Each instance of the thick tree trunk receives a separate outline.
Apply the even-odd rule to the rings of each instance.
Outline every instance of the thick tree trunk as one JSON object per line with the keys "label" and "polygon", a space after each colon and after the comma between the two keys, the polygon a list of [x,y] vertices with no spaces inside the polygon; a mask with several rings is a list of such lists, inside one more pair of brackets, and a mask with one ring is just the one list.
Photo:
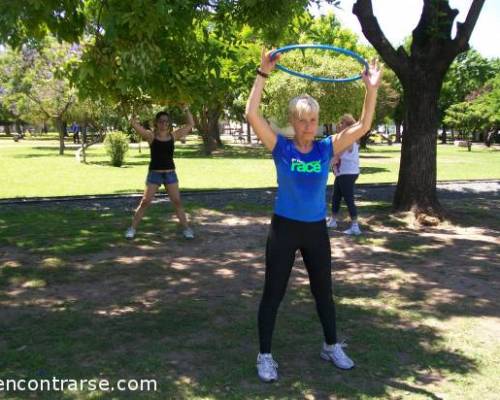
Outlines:
{"label": "thick tree trunk", "polygon": [[402,145],[399,175],[398,182],[393,202],[393,206],[396,211],[406,211],[413,210],[418,214],[423,213],[438,216],[443,212],[436,194],[436,161],[437,129],[439,123],[437,102],[439,95],[439,85],[431,86],[413,79],[406,89],[407,110],[412,110],[406,114],[406,123]]}
{"label": "thick tree trunk", "polygon": [[217,110],[211,110],[208,114],[208,121],[209,133],[214,140],[218,148],[222,148],[223,144],[220,136],[219,123],[219,118],[221,114],[221,112]]}
{"label": "thick tree trunk", "polygon": [[195,123],[198,130],[202,138],[203,144],[203,150],[206,155],[210,155],[218,146],[222,147],[222,144],[218,127],[218,123],[221,112],[220,108],[208,108],[204,106],[199,114],[195,118]]}
{"label": "thick tree trunk", "polygon": [[4,125],[5,134],[8,136],[11,136],[11,128],[9,123],[5,124],[7,125]]}
{"label": "thick tree trunk", "polygon": [[393,69],[403,86],[404,98],[406,113],[398,184],[393,205],[396,210],[416,210],[416,214],[423,212],[427,214],[441,214],[441,208],[436,196],[436,158],[437,129],[439,122],[437,100],[445,74],[455,57],[469,48],[468,42],[478,19],[485,0],[473,0],[464,22],[456,23],[456,35],[451,34],[458,11],[451,8],[448,1],[424,0],[421,17],[412,34],[410,52],[402,46],[395,50],[385,36],[374,14],[371,0],[356,0],[353,6],[353,13],[358,17],[364,34],[389,67]]}

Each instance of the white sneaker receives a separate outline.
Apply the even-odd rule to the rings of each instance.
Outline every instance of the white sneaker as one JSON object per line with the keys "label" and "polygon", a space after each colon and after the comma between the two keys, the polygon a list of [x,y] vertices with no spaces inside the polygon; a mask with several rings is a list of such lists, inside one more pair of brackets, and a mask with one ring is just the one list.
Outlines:
{"label": "white sneaker", "polygon": [[133,227],[129,227],[126,232],[125,235],[126,239],[134,239],[136,232],[136,231]]}
{"label": "white sneaker", "polygon": [[332,362],[337,367],[341,369],[345,369],[346,370],[354,368],[355,364],[345,353],[342,348],[347,346],[343,343],[337,343],[333,345],[326,345],[324,342],[320,357],[325,360]]}
{"label": "white sneaker", "polygon": [[263,354],[259,353],[257,359],[257,365],[256,363],[259,378],[264,382],[272,382],[278,380],[278,371],[277,373],[278,364],[273,358],[271,354],[267,353]]}
{"label": "white sneaker", "polygon": [[361,235],[361,231],[359,227],[359,225],[355,224],[357,225],[352,224],[350,228],[344,231],[344,234],[350,235],[354,235],[356,236]]}
{"label": "white sneaker", "polygon": [[332,228],[334,229],[338,227],[336,219],[330,218],[329,218],[327,222],[327,226],[328,228]]}
{"label": "white sneaker", "polygon": [[194,234],[193,230],[189,227],[188,227],[183,230],[183,235],[185,239],[194,239]]}

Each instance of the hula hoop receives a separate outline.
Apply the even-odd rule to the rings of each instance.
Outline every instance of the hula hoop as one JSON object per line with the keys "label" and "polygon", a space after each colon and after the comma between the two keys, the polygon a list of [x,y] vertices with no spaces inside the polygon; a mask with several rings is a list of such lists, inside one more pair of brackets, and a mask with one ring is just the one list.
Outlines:
{"label": "hula hoop", "polygon": [[[349,50],[329,45],[319,44],[302,44],[298,45],[290,45],[274,50],[270,55],[271,60],[279,53],[284,53],[293,50],[311,48],[328,50],[337,52],[349,56],[353,58],[365,67],[365,70],[368,70],[368,64],[366,60],[358,54]],[[341,83],[349,82],[357,80],[361,78],[361,74],[346,78],[332,78],[320,77],[299,72],[286,68],[280,64],[276,64],[277,68],[289,74],[299,77],[315,81]]]}

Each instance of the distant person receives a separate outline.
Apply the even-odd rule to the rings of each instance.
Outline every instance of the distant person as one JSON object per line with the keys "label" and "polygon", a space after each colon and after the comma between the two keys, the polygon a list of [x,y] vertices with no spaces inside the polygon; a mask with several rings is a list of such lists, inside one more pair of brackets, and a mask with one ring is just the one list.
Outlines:
{"label": "distant person", "polygon": [[80,131],[80,129],[79,125],[75,122],[73,122],[71,126],[71,130],[73,133],[73,141],[75,144],[80,143],[79,135]]}
{"label": "distant person", "polygon": [[[351,225],[349,229],[345,230],[344,233],[350,235],[360,235],[361,233],[357,218],[357,210],[354,199],[354,191],[355,183],[359,176],[360,171],[359,162],[359,144],[355,141],[351,146],[342,152],[335,155],[332,163],[333,171],[335,178],[331,205],[332,213],[330,218],[327,223],[329,228],[337,228],[337,218],[341,205],[342,197],[346,203],[351,221]],[[346,114],[341,117],[337,127],[337,133],[356,123],[356,121],[350,114]]]}
{"label": "distant person", "polygon": [[127,230],[125,235],[127,239],[134,239],[137,227],[143,217],[146,210],[151,203],[159,187],[163,184],[175,209],[176,214],[183,229],[183,236],[187,239],[194,239],[194,232],[189,226],[187,220],[181,201],[177,177],[173,158],[175,141],[189,133],[194,125],[193,118],[189,110],[186,110],[187,120],[186,125],[173,131],[170,117],[168,113],[163,111],[156,114],[153,132],[141,126],[134,116],[130,122],[132,126],[142,138],[148,142],[150,147],[150,159],[149,170],[146,181],[146,186],[143,197],[138,207],[135,211],[131,226]]}

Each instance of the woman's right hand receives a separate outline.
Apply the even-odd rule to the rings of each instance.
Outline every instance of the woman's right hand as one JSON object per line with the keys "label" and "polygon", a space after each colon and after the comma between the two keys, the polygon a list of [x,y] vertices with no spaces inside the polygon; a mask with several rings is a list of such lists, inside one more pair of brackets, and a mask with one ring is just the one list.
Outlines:
{"label": "woman's right hand", "polygon": [[262,48],[261,57],[261,61],[260,68],[261,72],[268,74],[271,73],[279,59],[280,59],[281,54],[279,52],[271,61],[271,54],[274,49],[267,52],[265,48]]}

